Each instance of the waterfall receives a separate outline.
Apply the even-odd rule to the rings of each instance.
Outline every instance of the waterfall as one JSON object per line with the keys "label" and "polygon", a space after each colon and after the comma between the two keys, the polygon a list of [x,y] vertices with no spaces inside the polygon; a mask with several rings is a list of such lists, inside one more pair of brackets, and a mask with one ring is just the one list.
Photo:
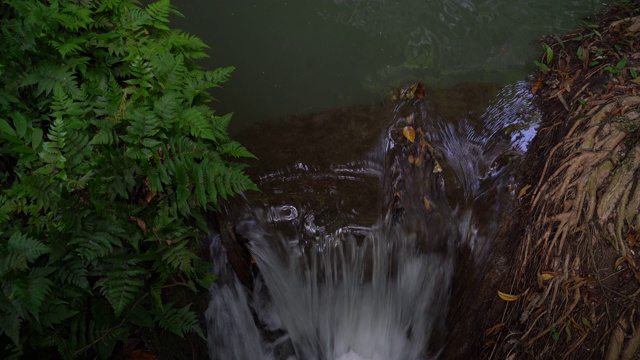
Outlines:
{"label": "waterfall", "polygon": [[268,355],[264,355],[261,337],[255,324],[250,310],[246,292],[237,277],[228,263],[221,240],[220,234],[212,233],[207,235],[210,245],[210,255],[214,266],[212,270],[219,278],[211,285],[210,292],[216,296],[211,296],[208,308],[205,314],[208,330],[209,355],[211,360],[249,359],[262,360],[273,359]]}
{"label": "waterfall", "polygon": [[237,230],[250,240],[250,249],[270,292],[275,309],[292,342],[297,359],[312,360],[354,359],[357,353],[358,358],[374,360],[418,359],[424,356],[433,327],[438,322],[444,322],[453,271],[453,258],[444,253],[420,253],[415,234],[408,233],[388,222],[377,223],[359,242],[354,235],[327,238],[328,244],[321,250],[316,247],[300,250],[298,243],[264,230],[255,219],[242,221]]}
{"label": "waterfall", "polygon": [[378,149],[365,160],[323,168],[300,163],[291,168],[264,175],[260,179],[260,185],[274,196],[249,206],[234,220],[235,232],[246,241],[256,268],[253,289],[242,286],[228,264],[218,236],[212,235],[212,258],[215,274],[222,274],[211,290],[211,303],[208,312],[210,359],[337,360],[414,360],[436,358],[447,337],[446,321],[458,255],[464,253],[468,263],[479,264],[487,255],[492,242],[499,232],[499,214],[512,198],[510,164],[526,145],[528,118],[536,114],[513,109],[527,109],[526,84],[505,87],[499,100],[493,103],[480,118],[485,127],[479,129],[463,118],[455,125],[434,116],[435,112],[426,101],[403,101],[394,106],[391,124],[383,131]]}

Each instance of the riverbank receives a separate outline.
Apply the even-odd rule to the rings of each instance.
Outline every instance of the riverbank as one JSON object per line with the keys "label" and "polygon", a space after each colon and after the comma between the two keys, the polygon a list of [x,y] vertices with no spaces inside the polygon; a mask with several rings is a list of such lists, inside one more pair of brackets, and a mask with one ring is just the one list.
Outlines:
{"label": "riverbank", "polygon": [[543,52],[538,60],[539,72],[531,87],[535,101],[543,114],[538,132],[523,161],[517,198],[518,211],[503,242],[498,244],[493,263],[484,274],[481,294],[461,312],[468,315],[452,338],[448,352],[451,357],[498,359],[551,358],[586,359],[636,359],[640,340],[640,258],[639,254],[640,206],[640,71],[640,1],[631,1],[587,21],[583,29],[559,36],[551,35],[541,39]]}

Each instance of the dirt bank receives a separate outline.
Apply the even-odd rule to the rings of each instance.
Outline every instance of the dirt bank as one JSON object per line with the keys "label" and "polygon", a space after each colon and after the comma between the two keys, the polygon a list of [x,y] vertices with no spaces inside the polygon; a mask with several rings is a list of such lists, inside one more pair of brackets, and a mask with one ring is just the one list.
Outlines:
{"label": "dirt bank", "polygon": [[517,213],[505,238],[497,247],[492,262],[484,272],[472,304],[460,303],[452,319],[458,323],[444,358],[525,359],[640,359],[640,257],[639,253],[640,207],[640,56],[640,1],[632,1],[627,4],[613,8],[586,23],[584,29],[559,36],[541,38],[543,52],[538,60],[540,70],[530,88],[543,115],[540,129],[523,162],[517,199]]}

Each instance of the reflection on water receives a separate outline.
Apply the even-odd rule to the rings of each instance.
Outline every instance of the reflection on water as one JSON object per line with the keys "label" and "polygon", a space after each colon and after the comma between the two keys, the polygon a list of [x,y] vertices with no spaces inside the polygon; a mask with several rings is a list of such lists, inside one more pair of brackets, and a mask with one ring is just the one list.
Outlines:
{"label": "reflection on water", "polygon": [[242,127],[249,123],[279,116],[378,101],[390,88],[413,81],[421,81],[430,86],[443,86],[465,81],[486,81],[506,83],[521,80],[533,67],[533,57],[537,51],[534,41],[543,34],[560,32],[578,26],[581,18],[595,12],[602,4],[602,0],[579,0],[568,1],[546,0],[529,1],[519,0],[268,0],[261,1],[245,0],[230,1],[216,0],[173,0],[174,4],[188,17],[188,21],[176,19],[175,24],[200,36],[212,47],[208,67],[234,65],[237,69],[231,80],[217,96],[221,103],[214,105],[222,112],[236,112],[232,126]]}

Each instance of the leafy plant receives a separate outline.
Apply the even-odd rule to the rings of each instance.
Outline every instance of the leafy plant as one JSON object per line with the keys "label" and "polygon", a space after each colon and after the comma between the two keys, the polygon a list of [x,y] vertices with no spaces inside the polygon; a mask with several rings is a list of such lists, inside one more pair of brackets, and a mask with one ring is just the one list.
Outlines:
{"label": "leafy plant", "polygon": [[608,66],[604,67],[604,70],[608,72],[612,76],[619,75],[621,71],[625,66],[627,61],[625,60],[627,59],[622,59],[614,66]]}
{"label": "leafy plant", "polygon": [[543,61],[534,61],[535,65],[539,68],[540,71],[544,72],[548,71],[548,67],[553,59],[554,55],[554,52],[552,48],[547,44],[543,43],[542,46],[545,52],[545,54],[542,60]]}
{"label": "leafy plant", "polygon": [[226,134],[231,115],[218,115],[207,105],[212,99],[208,91],[229,79],[232,67],[206,71],[197,67],[192,60],[205,57],[205,44],[197,37],[169,28],[168,15],[177,12],[167,0],[161,0],[142,7],[134,0],[4,0],[0,6],[0,180],[0,358],[108,358],[118,342],[126,342],[132,329],[156,327],[183,336],[189,332],[203,336],[194,311],[171,302],[166,292],[180,286],[194,291],[207,287],[214,279],[207,264],[196,255],[200,231],[205,229],[204,211],[219,209],[219,200],[256,187],[243,172],[245,166],[236,159],[254,156]]}

